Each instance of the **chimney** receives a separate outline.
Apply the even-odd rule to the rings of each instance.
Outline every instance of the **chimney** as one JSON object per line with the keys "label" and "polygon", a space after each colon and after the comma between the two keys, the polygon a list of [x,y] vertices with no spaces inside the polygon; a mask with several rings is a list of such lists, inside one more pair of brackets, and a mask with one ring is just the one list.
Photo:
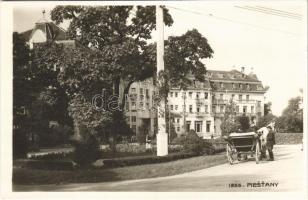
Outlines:
{"label": "chimney", "polygon": [[251,72],[249,73],[253,74],[254,73],[254,69],[255,68],[251,67]]}

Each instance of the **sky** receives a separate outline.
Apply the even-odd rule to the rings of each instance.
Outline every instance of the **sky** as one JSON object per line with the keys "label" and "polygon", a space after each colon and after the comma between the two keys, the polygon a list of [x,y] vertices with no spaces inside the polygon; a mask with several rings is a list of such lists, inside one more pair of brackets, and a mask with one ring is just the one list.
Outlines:
{"label": "sky", "polygon": [[[305,88],[305,80],[307,76],[306,60],[307,58],[306,24],[307,20],[306,6],[304,1],[272,1],[265,3],[261,1],[246,1],[242,2],[236,1],[223,2],[215,3],[211,1],[191,1],[187,2],[168,2],[167,7],[174,20],[172,27],[165,27],[164,33],[165,37],[181,35],[187,31],[196,28],[202,35],[206,37],[210,45],[214,51],[213,58],[204,60],[207,69],[218,70],[228,70],[245,68],[245,72],[254,72],[262,82],[266,86],[270,87],[265,96],[265,101],[272,101],[272,113],[279,116],[283,110],[288,104],[289,99],[300,95],[299,88]],[[46,10],[45,19],[50,20],[49,12],[55,6],[43,6],[40,4],[33,4],[29,5],[23,4],[23,6],[16,6],[13,13],[14,21],[14,31],[21,32],[33,28],[34,24],[42,18],[42,10]],[[239,8],[239,7],[250,6],[249,8],[264,7],[277,10],[270,13],[256,12],[255,10]],[[296,19],[284,16],[278,15],[281,11],[290,13],[288,16],[296,14],[301,17]],[[68,23],[60,25],[66,30]]]}

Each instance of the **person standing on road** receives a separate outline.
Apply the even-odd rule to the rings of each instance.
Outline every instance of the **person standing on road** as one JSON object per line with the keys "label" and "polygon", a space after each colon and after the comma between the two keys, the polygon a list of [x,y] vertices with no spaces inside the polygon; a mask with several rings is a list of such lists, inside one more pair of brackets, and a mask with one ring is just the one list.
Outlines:
{"label": "person standing on road", "polygon": [[267,136],[266,143],[266,149],[268,150],[269,156],[269,161],[273,161],[274,159],[273,151],[273,147],[275,144],[275,133],[271,126],[268,126],[267,128],[269,132]]}

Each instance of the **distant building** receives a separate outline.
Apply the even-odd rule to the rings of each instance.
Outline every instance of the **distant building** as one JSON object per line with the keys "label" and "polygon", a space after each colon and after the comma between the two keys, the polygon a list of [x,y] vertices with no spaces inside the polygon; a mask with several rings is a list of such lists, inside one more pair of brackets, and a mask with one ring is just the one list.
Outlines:
{"label": "distant building", "polygon": [[[192,83],[185,91],[175,87],[171,89],[168,95],[168,107],[172,115],[172,122],[178,135],[182,134],[191,129],[195,130],[198,135],[205,138],[209,138],[222,135],[220,127],[226,106],[231,98],[236,104],[236,111],[237,115],[243,115],[248,116],[251,122],[255,124],[259,117],[264,116],[264,95],[267,89],[263,87],[262,83],[254,73],[246,74],[244,73],[244,69],[241,71],[236,70],[226,71],[208,70],[204,82],[198,82],[191,77]],[[148,107],[144,107],[144,111],[138,111],[128,107],[130,110],[126,115],[133,119],[129,121],[131,128],[138,133],[138,129],[141,125],[140,121],[149,120],[150,122],[151,132],[153,129],[153,123],[156,115],[140,114],[150,112]],[[143,82],[139,82],[135,85],[132,85],[130,89],[129,95],[133,94],[140,95],[139,90],[141,93],[143,86]],[[140,105],[144,106],[144,100],[138,98],[133,101],[129,101],[129,106],[136,106]],[[148,90],[155,91],[151,87],[147,86]]]}
{"label": "distant building", "polygon": [[139,134],[141,127],[145,128],[150,135],[154,135],[154,127],[156,115],[156,111],[153,104],[154,104],[153,97],[155,93],[153,85],[153,80],[154,79],[150,78],[141,82],[137,82],[133,83],[130,87],[129,93],[126,97],[125,109],[125,114],[127,118],[127,122],[134,133]]}

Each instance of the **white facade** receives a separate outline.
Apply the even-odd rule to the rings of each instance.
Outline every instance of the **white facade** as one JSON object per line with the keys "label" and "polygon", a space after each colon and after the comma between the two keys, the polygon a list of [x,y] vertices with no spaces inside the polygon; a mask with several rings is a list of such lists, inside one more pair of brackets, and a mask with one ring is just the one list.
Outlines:
{"label": "white facade", "polygon": [[135,82],[130,86],[129,93],[126,97],[125,110],[125,114],[127,118],[127,122],[132,130],[137,134],[139,133],[139,130],[142,125],[147,124],[149,136],[154,134],[154,120],[156,117],[156,112],[153,108],[153,100],[154,90],[153,83],[152,79],[148,79],[141,82]]}
{"label": "white facade", "polygon": [[[193,81],[192,85],[188,87],[185,91],[178,88],[173,88],[169,91],[167,105],[172,116],[170,122],[174,125],[176,133],[180,135],[192,129],[201,137],[206,138],[217,137],[221,135],[221,131],[220,127],[227,103],[232,99],[236,105],[236,111],[237,115],[243,115],[248,116],[251,121],[255,123],[258,119],[260,117],[264,115],[264,95],[266,90],[254,74],[250,75],[246,75],[242,72],[234,70],[230,71],[209,71],[204,83]],[[140,127],[145,118],[149,118],[151,122],[151,132],[152,134],[154,129],[152,123],[156,117],[155,112],[149,115],[146,107],[142,112],[135,112],[133,111],[127,112],[127,116],[133,117],[138,113],[136,122],[129,121],[131,127],[138,132],[138,125]],[[144,83],[139,82],[133,84],[131,87],[130,93],[139,92],[140,88],[145,88]],[[147,88],[153,94],[154,90],[152,84],[148,84]],[[150,103],[149,106],[151,107],[154,105]],[[151,99],[149,102],[153,102]]]}

